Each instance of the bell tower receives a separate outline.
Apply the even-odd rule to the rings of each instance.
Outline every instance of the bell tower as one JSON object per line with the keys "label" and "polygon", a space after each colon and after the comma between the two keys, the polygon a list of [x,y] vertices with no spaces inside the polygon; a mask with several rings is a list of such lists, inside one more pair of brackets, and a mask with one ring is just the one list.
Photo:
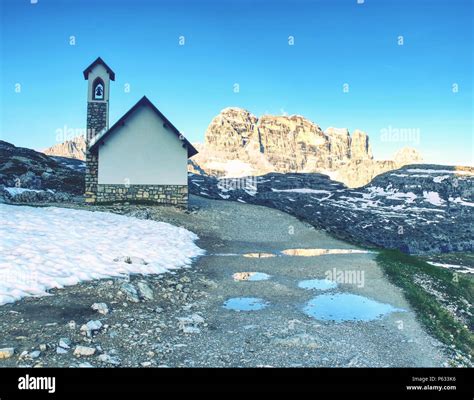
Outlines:
{"label": "bell tower", "polygon": [[84,79],[88,80],[87,111],[87,139],[91,140],[105,129],[108,129],[109,117],[109,104],[110,82],[115,80],[115,74],[99,56],[95,61],[86,68],[83,73]]}
{"label": "bell tower", "polygon": [[110,82],[115,80],[115,74],[102,59],[99,57],[83,71],[84,79],[88,81],[87,108],[86,154],[85,198],[87,203],[95,203],[97,194],[98,174],[98,156],[96,151],[95,153],[89,151],[90,145],[103,133],[109,128],[109,104]]}

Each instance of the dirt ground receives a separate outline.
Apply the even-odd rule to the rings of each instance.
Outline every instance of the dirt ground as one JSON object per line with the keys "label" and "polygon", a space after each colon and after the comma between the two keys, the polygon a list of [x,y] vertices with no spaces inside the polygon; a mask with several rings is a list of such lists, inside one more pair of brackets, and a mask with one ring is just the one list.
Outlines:
{"label": "dirt ground", "polygon": [[[87,282],[51,292],[51,296],[23,299],[15,303],[0,306],[0,348],[15,348],[13,356],[0,360],[0,366],[71,367],[250,367],[262,366],[285,367],[416,367],[449,366],[450,361],[442,345],[422,329],[399,289],[388,282],[371,253],[328,254],[308,257],[282,255],[281,251],[288,249],[359,249],[335,239],[287,214],[268,208],[244,204],[211,200],[191,196],[189,213],[171,208],[135,206],[109,206],[110,211],[168,222],[191,230],[201,237],[196,244],[206,250],[206,255],[196,259],[191,267],[166,274],[151,276],[131,276],[129,280],[113,279]],[[312,298],[328,293],[334,296],[352,294],[392,306],[392,311],[379,318],[366,321],[356,315],[353,320],[338,322],[314,318],[305,312],[307,304]],[[328,271],[363,273],[363,282],[342,282],[330,290],[308,290],[298,286],[301,281],[326,278]],[[224,307],[228,300],[241,297],[261,299],[264,308],[252,311],[238,311]],[[241,272],[260,272],[268,275],[267,281],[233,280],[233,274]],[[109,313],[101,314],[90,307],[95,303],[106,303]],[[100,327],[85,332],[81,327],[89,321],[100,321]],[[274,257],[247,257],[246,253],[269,253]],[[78,352],[94,354],[78,356]],[[342,308],[335,307],[335,316]]]}

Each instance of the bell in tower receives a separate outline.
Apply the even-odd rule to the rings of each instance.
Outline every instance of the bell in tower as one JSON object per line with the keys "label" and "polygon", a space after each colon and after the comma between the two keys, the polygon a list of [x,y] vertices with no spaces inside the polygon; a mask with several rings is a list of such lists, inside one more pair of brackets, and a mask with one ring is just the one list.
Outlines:
{"label": "bell in tower", "polygon": [[[97,81],[94,86],[94,100],[103,100],[104,88],[104,86],[101,80],[100,81],[95,80]],[[98,80],[101,79],[99,78],[98,78]]]}

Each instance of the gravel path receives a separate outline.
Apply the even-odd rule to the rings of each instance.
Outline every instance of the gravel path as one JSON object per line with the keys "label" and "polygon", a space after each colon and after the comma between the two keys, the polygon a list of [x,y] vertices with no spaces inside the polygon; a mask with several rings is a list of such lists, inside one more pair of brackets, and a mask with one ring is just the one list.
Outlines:
{"label": "gravel path", "polygon": [[[374,254],[334,254],[308,257],[280,255],[281,250],[298,248],[317,249],[359,249],[346,243],[336,240],[289,215],[270,208],[207,199],[191,196],[191,213],[161,207],[111,206],[110,211],[157,219],[186,227],[199,235],[198,245],[208,253],[196,261],[192,268],[157,276],[133,276],[129,283],[118,279],[90,282],[52,292],[54,296],[39,298],[26,298],[16,303],[0,307],[0,348],[12,347],[16,353],[8,359],[0,359],[0,366],[170,366],[252,367],[256,366],[293,367],[303,366],[400,367],[443,366],[448,362],[441,345],[420,327],[399,289],[388,282],[374,260]],[[327,271],[333,271],[352,271],[359,277],[364,273],[363,284],[340,283],[330,294],[353,294],[391,305],[396,310],[376,320],[335,322],[318,320],[303,313],[306,303],[317,296],[328,292],[298,288],[299,281],[325,278]],[[235,311],[222,307],[227,300],[238,297],[261,298],[267,307],[254,311]],[[234,281],[233,274],[241,272],[261,272],[271,276],[267,281]],[[79,328],[90,320],[99,320],[103,326],[85,336]],[[78,345],[94,349],[94,355],[78,357],[73,354]],[[110,312],[104,315],[91,309],[92,303],[107,303]],[[264,258],[243,257],[243,253],[272,253],[279,256]],[[60,338],[70,340],[69,349],[58,350]],[[139,290],[136,298],[126,290],[131,286]]]}

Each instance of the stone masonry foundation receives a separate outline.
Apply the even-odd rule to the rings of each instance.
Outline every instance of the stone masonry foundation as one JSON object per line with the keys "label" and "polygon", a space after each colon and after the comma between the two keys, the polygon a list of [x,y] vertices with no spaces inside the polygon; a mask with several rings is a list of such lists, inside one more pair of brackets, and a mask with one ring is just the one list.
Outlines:
{"label": "stone masonry foundation", "polygon": [[86,163],[85,186],[85,199],[86,203],[95,203],[97,196],[98,172],[98,158],[97,153],[90,153],[87,149],[86,154]]}
{"label": "stone masonry foundation", "polygon": [[93,153],[89,152],[89,143],[94,137],[102,132],[107,126],[108,103],[104,102],[95,102],[89,101],[87,105],[87,115],[86,160],[85,189],[85,199],[86,203],[95,203],[97,196],[98,170],[98,157],[97,152]]}
{"label": "stone masonry foundation", "polygon": [[145,202],[176,206],[182,208],[187,208],[188,198],[188,185],[136,185],[114,184],[97,184],[97,195],[95,200],[97,203],[120,202],[130,201],[135,202]]}

